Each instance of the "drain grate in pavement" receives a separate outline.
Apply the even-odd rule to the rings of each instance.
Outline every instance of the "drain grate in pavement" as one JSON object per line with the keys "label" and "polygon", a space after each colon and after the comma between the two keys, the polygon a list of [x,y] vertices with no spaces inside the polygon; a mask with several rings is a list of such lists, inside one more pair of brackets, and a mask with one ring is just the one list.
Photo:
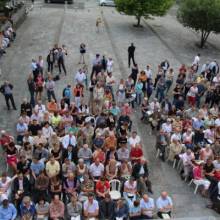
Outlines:
{"label": "drain grate in pavement", "polygon": [[66,5],[62,4],[44,4],[43,7],[46,8],[52,8],[59,9],[57,8],[64,9],[64,6]]}
{"label": "drain grate in pavement", "polygon": [[69,5],[67,5],[67,8],[70,9],[84,9],[85,7],[85,3],[83,2],[79,2]]}

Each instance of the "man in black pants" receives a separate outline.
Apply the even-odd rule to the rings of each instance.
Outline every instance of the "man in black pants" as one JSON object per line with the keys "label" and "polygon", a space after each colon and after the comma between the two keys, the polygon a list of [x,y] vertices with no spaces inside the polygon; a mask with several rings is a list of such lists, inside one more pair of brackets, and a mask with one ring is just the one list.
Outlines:
{"label": "man in black pants", "polygon": [[58,56],[58,62],[59,72],[61,75],[61,65],[66,76],[66,70],[64,62],[64,56],[68,54],[62,50],[64,49],[60,48],[59,47]]}
{"label": "man in black pants", "polygon": [[135,65],[135,61],[134,57],[135,47],[132,42],[131,44],[128,48],[128,66],[130,69],[130,62],[132,58],[133,65]]}
{"label": "man in black pants", "polygon": [[8,110],[10,110],[10,105],[9,100],[10,100],[14,110],[16,110],[16,108],[14,100],[12,91],[13,89],[13,85],[11,84],[7,81],[5,81],[3,85],[0,87],[0,91],[5,97],[5,99]]}

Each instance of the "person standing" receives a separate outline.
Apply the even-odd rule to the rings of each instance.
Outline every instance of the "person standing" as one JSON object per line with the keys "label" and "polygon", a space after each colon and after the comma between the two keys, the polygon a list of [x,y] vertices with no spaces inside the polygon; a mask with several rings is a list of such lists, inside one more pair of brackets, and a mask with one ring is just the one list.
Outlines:
{"label": "person standing", "polygon": [[35,105],[35,95],[36,87],[32,74],[30,74],[27,80],[28,87],[30,95],[30,103],[33,108]]}
{"label": "person standing", "polygon": [[14,110],[17,110],[15,104],[13,96],[13,91],[12,93],[13,87],[13,85],[7,81],[5,81],[3,85],[0,87],[0,91],[5,97],[5,99],[8,110],[10,110],[10,106],[9,99],[12,105]]}
{"label": "person standing", "polygon": [[130,62],[132,58],[133,65],[135,65],[135,61],[134,57],[135,47],[133,43],[131,43],[131,44],[128,48],[128,66],[130,69]]}
{"label": "person standing", "polygon": [[196,73],[198,71],[199,67],[200,58],[200,54],[198,53],[194,58],[192,65],[192,67],[195,71]]}
{"label": "person standing", "polygon": [[53,50],[50,50],[48,55],[47,56],[48,71],[49,72],[51,72],[52,74],[53,70],[53,66],[55,62],[55,56]]}
{"label": "person standing", "polygon": [[63,70],[66,76],[66,70],[64,60],[64,56],[68,54],[67,53],[66,50],[61,49],[63,48],[59,48],[58,51],[58,53],[57,57],[58,55],[58,60],[59,74],[61,74],[61,65],[63,69]]}
{"label": "person standing", "polygon": [[86,45],[83,43],[81,43],[80,46],[80,59],[79,64],[81,64],[81,60],[82,60],[82,64],[85,64],[85,57],[84,56],[86,52]]}
{"label": "person standing", "polygon": [[51,96],[55,101],[56,102],[55,92],[54,91],[55,87],[55,83],[51,75],[50,76],[49,74],[48,79],[46,83],[46,86],[48,99],[49,103],[51,100]]}

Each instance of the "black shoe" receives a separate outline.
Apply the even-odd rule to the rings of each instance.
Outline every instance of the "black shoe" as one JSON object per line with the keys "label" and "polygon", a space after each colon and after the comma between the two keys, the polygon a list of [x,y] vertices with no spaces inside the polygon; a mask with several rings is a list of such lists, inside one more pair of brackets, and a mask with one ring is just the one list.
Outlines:
{"label": "black shoe", "polygon": [[15,107],[12,109],[17,110],[17,108]]}

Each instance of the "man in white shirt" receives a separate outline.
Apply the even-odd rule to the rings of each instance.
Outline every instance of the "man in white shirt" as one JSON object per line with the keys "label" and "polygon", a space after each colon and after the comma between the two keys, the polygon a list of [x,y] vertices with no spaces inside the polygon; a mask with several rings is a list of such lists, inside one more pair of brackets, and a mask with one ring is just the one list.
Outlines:
{"label": "man in white shirt", "polygon": [[97,201],[93,199],[95,198],[94,197],[93,194],[89,194],[88,196],[88,200],[86,201],[85,202],[83,206],[84,213],[84,217],[87,219],[93,219],[91,218],[97,219],[99,214],[99,205]]}
{"label": "man in white shirt", "polygon": [[74,132],[69,132],[69,134],[65,135],[62,140],[62,144],[64,149],[67,149],[68,146],[71,145],[75,147],[77,143],[76,138],[73,133]]}
{"label": "man in white shirt", "polygon": [[140,144],[141,140],[140,136],[138,136],[136,131],[133,131],[130,138],[129,137],[128,141],[130,148],[135,147],[136,144]]}
{"label": "man in white shirt", "polygon": [[149,197],[147,194],[144,194],[141,200],[140,201],[140,205],[142,217],[144,219],[152,219],[153,217],[153,213],[155,209],[154,199]]}
{"label": "man in white shirt", "polygon": [[86,76],[82,69],[79,69],[79,70],[76,74],[75,78],[76,84],[84,85],[86,78]]}
{"label": "man in white shirt", "polygon": [[195,66],[196,67],[195,70],[197,73],[199,66],[200,58],[200,54],[198,53],[194,58],[194,60],[192,64],[192,66]]}
{"label": "man in white shirt", "polygon": [[165,134],[166,132],[167,137],[168,136],[169,138],[172,131],[172,127],[171,120],[169,117],[166,122],[162,124],[162,130]]}
{"label": "man in white shirt", "polygon": [[152,79],[152,74],[153,76],[152,70],[151,70],[149,65],[147,65],[145,70],[144,70],[146,74],[147,78],[148,79]]}
{"label": "man in white shirt", "polygon": [[91,177],[92,177],[93,180],[97,180],[103,175],[104,171],[104,166],[101,162],[100,164],[100,161],[97,157],[95,161],[96,162],[93,162],[89,168],[89,172]]}

